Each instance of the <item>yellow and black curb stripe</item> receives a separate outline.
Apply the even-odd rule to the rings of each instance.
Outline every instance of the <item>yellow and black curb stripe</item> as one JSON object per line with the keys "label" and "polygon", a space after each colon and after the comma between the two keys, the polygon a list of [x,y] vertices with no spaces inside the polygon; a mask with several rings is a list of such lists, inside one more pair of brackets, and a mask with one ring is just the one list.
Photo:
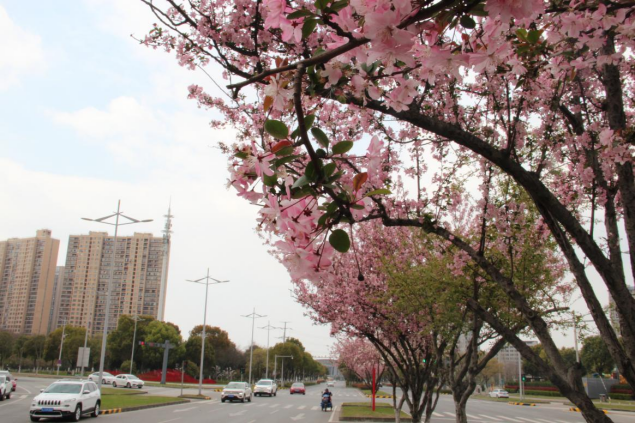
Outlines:
{"label": "yellow and black curb stripe", "polygon": [[183,396],[179,396],[179,398],[189,399],[202,400],[209,400],[212,398],[208,396],[189,395],[181,395]]}
{"label": "yellow and black curb stripe", "polygon": [[222,392],[223,389],[214,389],[214,392]]}
{"label": "yellow and black curb stripe", "polygon": [[122,412],[122,408],[114,408],[116,409],[112,409],[102,410],[100,411],[100,415],[106,415],[120,413]]}
{"label": "yellow and black curb stripe", "polygon": [[[579,408],[575,407],[570,407],[569,410],[571,412],[581,412],[581,410]],[[609,414],[609,412],[608,411],[604,409],[599,409],[605,414]]]}
{"label": "yellow and black curb stripe", "polygon": [[524,406],[536,406],[536,404],[534,403],[515,402],[509,402],[507,403],[511,405]]}
{"label": "yellow and black curb stripe", "polygon": [[[394,397],[390,395],[384,396],[380,395],[376,395],[375,398],[386,399],[391,399]],[[364,395],[368,398],[372,398],[372,395]]]}

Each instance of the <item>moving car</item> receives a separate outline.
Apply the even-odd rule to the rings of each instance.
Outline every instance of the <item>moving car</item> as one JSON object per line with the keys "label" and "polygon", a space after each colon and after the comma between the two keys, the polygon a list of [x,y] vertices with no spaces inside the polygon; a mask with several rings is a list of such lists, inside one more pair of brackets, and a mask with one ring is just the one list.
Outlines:
{"label": "moving car", "polygon": [[290,388],[290,394],[299,393],[305,395],[306,395],[306,391],[305,386],[303,383],[294,383]]}
{"label": "moving car", "polygon": [[10,399],[12,390],[11,383],[9,379],[6,375],[0,375],[0,401],[3,401],[5,398]]}
{"label": "moving car", "polygon": [[11,391],[14,392],[16,391],[17,385],[17,379],[12,376],[12,375],[9,371],[3,370],[1,372],[0,370],[0,375],[3,375],[8,376],[8,377],[11,382],[12,386]]}
{"label": "moving car", "polygon": [[329,380],[328,382],[327,380],[327,387],[334,387],[335,383],[333,380]]}
{"label": "moving car", "polygon": [[500,389],[496,389],[492,391],[489,394],[490,397],[501,398],[509,398],[509,394],[506,390]]}
{"label": "moving car", "polygon": [[221,393],[221,402],[225,402],[227,400],[231,401],[235,400],[239,400],[244,403],[246,398],[250,403],[252,399],[252,391],[248,383],[244,382],[231,382],[226,386],[224,387]]}
{"label": "moving car", "polygon": [[255,396],[259,396],[268,395],[269,397],[273,396],[277,396],[277,385],[274,380],[266,379],[260,379],[255,385],[253,392]]}
{"label": "moving car", "polygon": [[114,379],[112,383],[113,387],[124,387],[129,388],[138,387],[139,389],[143,388],[144,382],[140,379],[134,375],[130,374],[118,374]]}
{"label": "moving car", "polygon": [[[107,372],[103,372],[102,375],[102,384],[108,384],[108,385],[112,384],[115,378],[115,376]],[[91,373],[88,377],[89,380],[94,382],[98,382],[99,378],[99,372]]]}
{"label": "moving car", "polygon": [[42,418],[54,418],[69,417],[76,422],[80,420],[83,415],[90,413],[93,418],[99,416],[101,401],[101,395],[96,383],[86,380],[58,380],[50,385],[34,398],[30,407],[30,421],[37,422]]}

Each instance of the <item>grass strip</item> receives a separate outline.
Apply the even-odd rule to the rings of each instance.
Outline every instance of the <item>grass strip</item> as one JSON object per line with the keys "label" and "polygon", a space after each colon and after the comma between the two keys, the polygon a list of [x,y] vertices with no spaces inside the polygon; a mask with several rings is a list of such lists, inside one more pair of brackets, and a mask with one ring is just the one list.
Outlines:
{"label": "grass strip", "polygon": [[[376,396],[392,396],[392,394],[379,390],[375,392]],[[372,391],[368,389],[362,389],[363,394],[366,395],[372,395]]]}
{"label": "grass strip", "polygon": [[[361,418],[359,419],[368,418],[394,419],[395,415],[394,409],[391,404],[380,402],[376,402],[376,406],[375,411],[372,411],[372,402],[357,402],[353,403],[342,403],[341,418]],[[407,419],[411,416],[402,410],[400,416],[403,419]]]}
{"label": "grass strip", "polygon": [[102,397],[102,402],[101,409],[109,409],[133,407],[160,404],[164,404],[181,402],[182,400],[174,397],[154,396],[147,396],[139,395],[141,396],[118,395],[109,395]]}
{"label": "grass strip", "polygon": [[[600,409],[612,410],[635,411],[635,405],[631,404],[613,402],[609,403],[605,403],[594,401],[595,406]],[[569,402],[565,405],[570,406],[576,406]]]}
{"label": "grass strip", "polygon": [[103,396],[118,395],[139,395],[147,393],[147,392],[139,390],[131,389],[116,388],[106,387],[102,387],[101,391],[101,395]]}
{"label": "grass strip", "polygon": [[[496,402],[505,402],[503,403],[512,402],[521,402],[518,397],[502,398],[495,398],[485,395],[472,395],[469,399],[482,400]],[[544,400],[526,397],[522,402],[528,403],[547,404],[552,402]],[[557,402],[557,398],[555,401]]]}

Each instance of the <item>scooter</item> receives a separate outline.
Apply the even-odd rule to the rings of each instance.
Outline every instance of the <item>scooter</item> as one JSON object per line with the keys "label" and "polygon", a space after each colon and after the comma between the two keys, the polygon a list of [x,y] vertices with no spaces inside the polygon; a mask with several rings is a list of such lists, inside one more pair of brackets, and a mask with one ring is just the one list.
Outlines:
{"label": "scooter", "polygon": [[322,411],[327,411],[328,408],[332,409],[331,410],[332,412],[333,408],[332,402],[331,400],[331,396],[327,395],[323,395],[322,399],[321,404]]}

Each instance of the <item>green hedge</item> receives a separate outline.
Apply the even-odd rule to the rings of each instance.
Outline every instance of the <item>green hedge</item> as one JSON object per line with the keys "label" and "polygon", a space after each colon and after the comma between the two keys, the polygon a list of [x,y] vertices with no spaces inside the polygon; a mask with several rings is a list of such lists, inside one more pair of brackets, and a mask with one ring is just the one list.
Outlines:
{"label": "green hedge", "polygon": [[609,393],[610,398],[616,400],[632,400],[634,399],[633,395],[628,394],[616,393]]}
{"label": "green hedge", "polygon": [[551,391],[546,391],[532,390],[528,390],[523,393],[526,395],[542,396],[561,397],[562,395],[558,390],[557,392]]}

